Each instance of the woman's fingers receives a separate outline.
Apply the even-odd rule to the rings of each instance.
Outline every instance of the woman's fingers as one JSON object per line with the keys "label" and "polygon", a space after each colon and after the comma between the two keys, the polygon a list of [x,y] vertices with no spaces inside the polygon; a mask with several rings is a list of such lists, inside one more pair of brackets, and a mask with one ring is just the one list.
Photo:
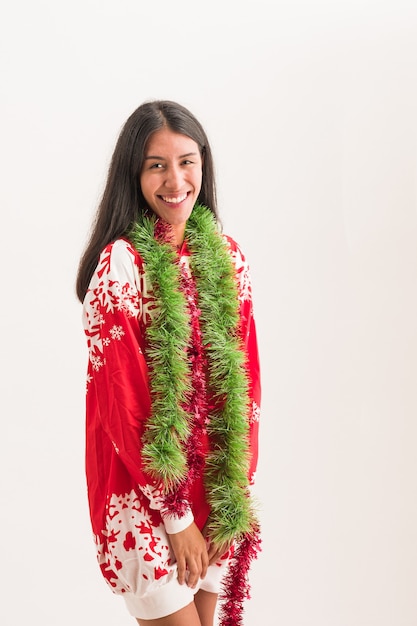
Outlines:
{"label": "woman's fingers", "polygon": [[[187,571],[186,580],[188,587],[195,588],[198,583],[200,579],[204,578],[207,570],[207,565],[202,564],[204,559],[198,557],[189,560],[187,564]],[[208,559],[207,562],[208,565]]]}
{"label": "woman's fingers", "polygon": [[208,547],[208,564],[211,565],[217,561],[227,553],[233,544],[233,540],[220,544],[216,544],[210,539],[209,534],[208,525],[206,524],[202,531],[203,535],[206,539]]}
{"label": "woman's fingers", "polygon": [[220,546],[212,543],[210,543],[208,551],[208,555],[209,565],[213,564],[223,556],[230,548],[231,544],[227,543],[220,544]]}
{"label": "woman's fingers", "polygon": [[214,543],[207,538],[204,538],[205,530],[201,533],[194,522],[189,527],[179,533],[171,534],[170,537],[171,545],[176,558],[177,566],[178,580],[180,584],[185,584],[194,589],[198,583],[199,579],[203,579],[206,575],[208,566],[214,563],[227,553],[231,546],[231,542],[225,542],[219,545]]}
{"label": "woman's fingers", "polygon": [[177,574],[179,583],[183,585],[186,580],[186,576],[187,566],[186,560],[184,556],[180,557],[177,557]]}
{"label": "woman's fingers", "polygon": [[201,573],[200,575],[201,579],[204,579],[207,573],[207,570],[209,565],[209,561],[206,544],[204,541],[204,544],[205,548],[202,554]]}
{"label": "woman's fingers", "polygon": [[176,558],[177,566],[178,580],[181,585],[185,583],[194,589],[200,578],[204,578],[206,574],[209,562],[206,542],[195,523],[192,523],[190,526],[181,532],[169,535],[172,548]]}

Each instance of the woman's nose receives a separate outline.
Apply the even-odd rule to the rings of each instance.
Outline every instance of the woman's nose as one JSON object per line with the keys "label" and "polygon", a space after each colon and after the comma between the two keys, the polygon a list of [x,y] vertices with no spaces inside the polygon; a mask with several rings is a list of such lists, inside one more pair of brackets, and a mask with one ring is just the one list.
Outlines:
{"label": "woman's nose", "polygon": [[165,184],[168,188],[175,190],[180,190],[182,183],[182,173],[179,167],[175,166],[167,168]]}

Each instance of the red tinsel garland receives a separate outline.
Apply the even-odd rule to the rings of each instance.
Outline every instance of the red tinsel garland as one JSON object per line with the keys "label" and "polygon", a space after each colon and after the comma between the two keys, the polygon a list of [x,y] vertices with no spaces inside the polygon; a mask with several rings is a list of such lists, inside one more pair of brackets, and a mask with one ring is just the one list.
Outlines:
{"label": "red tinsel garland", "polygon": [[241,626],[243,617],[243,605],[245,600],[250,598],[250,592],[249,571],[253,560],[257,558],[257,554],[261,551],[261,540],[259,527],[256,527],[242,539],[236,547],[227,572],[222,584],[223,589],[220,595],[220,599],[221,603],[219,615],[220,621],[220,626]]}

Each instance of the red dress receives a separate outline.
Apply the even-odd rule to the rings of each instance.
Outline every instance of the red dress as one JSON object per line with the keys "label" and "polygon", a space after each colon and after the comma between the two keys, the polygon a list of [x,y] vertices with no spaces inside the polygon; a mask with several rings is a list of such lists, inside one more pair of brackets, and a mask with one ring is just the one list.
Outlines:
{"label": "red dress", "polygon": [[[89,353],[86,406],[86,471],[91,522],[97,549],[98,561],[103,575],[113,592],[123,595],[132,615],[146,619],[161,617],[157,612],[177,610],[168,598],[167,608],[155,611],[152,607],[164,604],[159,600],[166,584],[176,579],[176,567],[167,534],[181,531],[194,521],[202,530],[210,511],[201,474],[195,479],[185,515],[176,516],[164,510],[163,488],[144,469],[141,456],[142,438],[151,407],[145,345],[145,330],[156,308],[144,261],[128,240],[120,238],[103,250],[83,303],[83,318]],[[247,358],[250,398],[252,409],[249,416],[250,482],[253,485],[258,455],[258,430],[260,410],[260,372],[248,266],[237,244],[229,237],[225,237],[235,267],[239,293],[241,326]],[[189,251],[185,241],[179,253],[179,261],[189,272]],[[209,443],[207,433],[201,432],[203,449],[208,450]],[[223,562],[211,567],[218,572],[227,566],[227,554]],[[207,583],[209,591],[218,591],[215,584]],[[182,590],[174,592],[179,603]]]}

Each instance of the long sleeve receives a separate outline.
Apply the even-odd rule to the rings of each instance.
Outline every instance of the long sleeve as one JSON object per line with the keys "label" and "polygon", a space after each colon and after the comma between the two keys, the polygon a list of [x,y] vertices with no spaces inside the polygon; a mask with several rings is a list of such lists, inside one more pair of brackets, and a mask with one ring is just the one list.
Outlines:
{"label": "long sleeve", "polygon": [[[103,491],[106,487],[104,477],[112,471],[112,455],[117,454],[129,476],[121,471],[112,476],[112,481],[121,482],[113,487],[123,493],[123,482],[134,481],[148,499],[151,507],[161,513],[167,532],[178,532],[189,525],[194,519],[190,509],[182,518],[164,517],[162,485],[146,472],[141,458],[141,444],[146,421],[150,414],[151,406],[147,366],[143,352],[144,348],[143,324],[153,305],[152,297],[146,293],[146,281],[143,272],[139,272],[141,259],[126,240],[118,240],[106,248],[101,255],[84,301],[83,317],[89,352],[87,387],[87,457],[90,499],[103,500]],[[107,436],[108,444],[104,441]]]}
{"label": "long sleeve", "polygon": [[252,287],[249,266],[245,257],[238,245],[231,238],[227,237],[235,264],[237,273],[241,320],[241,333],[246,354],[247,369],[249,381],[249,398],[250,402],[249,419],[249,446],[250,456],[249,477],[250,483],[254,484],[258,459],[259,437],[259,428],[261,397],[261,383],[258,347],[252,297]]}

